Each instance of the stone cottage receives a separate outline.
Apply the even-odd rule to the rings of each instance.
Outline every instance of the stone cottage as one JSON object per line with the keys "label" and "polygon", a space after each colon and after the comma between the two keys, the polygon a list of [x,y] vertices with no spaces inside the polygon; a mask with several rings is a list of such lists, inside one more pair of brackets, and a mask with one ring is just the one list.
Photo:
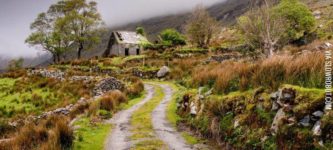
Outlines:
{"label": "stone cottage", "polygon": [[140,55],[143,50],[143,48],[140,44],[143,42],[149,41],[147,39],[147,38],[135,32],[129,31],[115,31],[111,33],[111,34],[107,48],[104,53],[103,55],[106,56],[114,55],[119,56],[139,55]]}

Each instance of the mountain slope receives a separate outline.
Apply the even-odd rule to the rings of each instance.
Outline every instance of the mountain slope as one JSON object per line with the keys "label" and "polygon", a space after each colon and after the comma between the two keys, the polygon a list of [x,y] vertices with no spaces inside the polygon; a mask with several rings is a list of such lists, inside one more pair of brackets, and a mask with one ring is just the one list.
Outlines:
{"label": "mountain slope", "polygon": [[[157,17],[145,20],[138,22],[132,23],[122,26],[110,29],[113,30],[131,30],[131,31],[135,30],[137,26],[141,26],[144,27],[149,37],[149,39],[153,40],[156,39],[156,35],[162,30],[168,28],[174,28],[178,30],[183,32],[184,30],[184,23],[185,25],[187,19],[190,15],[191,13],[190,12],[181,14],[174,15],[170,15],[159,17]],[[235,23],[237,17],[238,17],[244,13],[247,9],[249,5],[250,0],[240,0],[242,1],[234,0],[228,0],[228,1],[216,4],[208,8],[207,9],[210,14],[215,18],[225,25],[231,25]]]}

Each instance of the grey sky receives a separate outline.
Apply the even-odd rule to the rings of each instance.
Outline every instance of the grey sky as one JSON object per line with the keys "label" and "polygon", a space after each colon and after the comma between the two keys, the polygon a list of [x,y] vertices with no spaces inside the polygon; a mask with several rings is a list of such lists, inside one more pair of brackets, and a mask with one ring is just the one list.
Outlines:
{"label": "grey sky", "polygon": [[[39,51],[32,47],[30,47],[24,43],[25,38],[29,35],[30,31],[29,27],[30,23],[34,20],[38,13],[46,11],[51,4],[56,2],[58,0],[0,0],[1,3],[0,8],[0,56],[35,56]],[[98,3],[98,7],[103,19],[108,26],[112,26],[119,25],[144,19],[156,16],[188,11],[198,4],[211,5],[217,2],[220,2],[224,0],[96,0]]]}

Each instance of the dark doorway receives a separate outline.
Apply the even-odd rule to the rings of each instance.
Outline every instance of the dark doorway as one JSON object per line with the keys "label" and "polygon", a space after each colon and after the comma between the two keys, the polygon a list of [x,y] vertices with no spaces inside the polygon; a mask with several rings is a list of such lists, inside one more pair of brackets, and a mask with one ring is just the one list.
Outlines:
{"label": "dark doorway", "polygon": [[140,55],[140,49],[138,47],[136,50],[136,54],[139,55]]}
{"label": "dark doorway", "polygon": [[125,48],[125,56],[129,56],[129,48]]}

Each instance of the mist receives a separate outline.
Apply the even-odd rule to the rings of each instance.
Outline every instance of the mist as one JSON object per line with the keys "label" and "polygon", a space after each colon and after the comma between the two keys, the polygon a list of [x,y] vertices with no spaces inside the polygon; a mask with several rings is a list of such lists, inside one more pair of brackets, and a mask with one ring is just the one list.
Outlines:
{"label": "mist", "polygon": [[[58,0],[1,0],[0,11],[0,57],[4,58],[19,57],[35,57],[44,53],[46,53],[28,45],[24,42],[30,33],[30,24],[36,17],[38,13],[45,12],[51,4],[55,3]],[[207,6],[213,5],[215,3],[222,2],[225,0],[96,0],[98,4],[98,9],[101,14],[104,21],[108,27],[112,27],[143,20],[153,17],[171,14],[175,14],[189,11],[199,4]]]}

